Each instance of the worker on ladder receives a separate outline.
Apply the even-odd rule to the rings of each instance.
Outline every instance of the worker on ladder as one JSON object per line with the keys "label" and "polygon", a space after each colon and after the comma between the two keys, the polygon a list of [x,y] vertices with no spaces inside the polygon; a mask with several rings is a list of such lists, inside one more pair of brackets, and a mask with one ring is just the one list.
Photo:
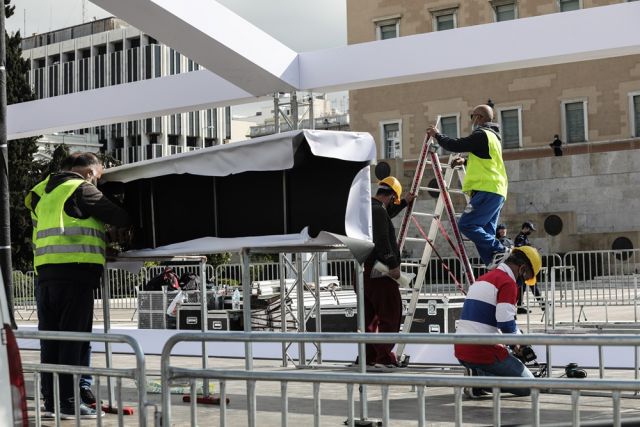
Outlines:
{"label": "worker on ladder", "polygon": [[[470,194],[470,200],[458,222],[461,232],[474,243],[483,262],[490,270],[508,258],[511,249],[504,246],[496,237],[496,225],[507,194],[508,180],[502,156],[502,147],[498,124],[492,122],[494,116],[493,109],[487,105],[478,105],[473,110],[470,117],[472,122],[473,130],[469,136],[457,139],[451,138],[439,133],[435,125],[430,126],[427,130],[428,137],[433,137],[446,150],[457,153],[470,153],[466,162],[467,169],[462,190]],[[461,165],[464,161],[460,158],[454,158],[452,166]]]}
{"label": "worker on ladder", "polygon": [[[396,233],[391,219],[401,211],[414,199],[416,195],[407,194],[405,199],[401,199],[402,187],[399,181],[393,176],[388,176],[380,181],[375,195],[372,199],[372,229],[374,248],[364,265],[364,303],[366,332],[372,333],[379,332],[397,333],[400,329],[402,310],[402,303],[398,284],[394,279],[400,278],[400,254],[396,239]],[[392,350],[396,343],[387,344],[366,344],[366,361],[369,366],[375,365],[382,368],[398,367],[398,360]],[[383,275],[374,267],[378,261],[389,271]]]}

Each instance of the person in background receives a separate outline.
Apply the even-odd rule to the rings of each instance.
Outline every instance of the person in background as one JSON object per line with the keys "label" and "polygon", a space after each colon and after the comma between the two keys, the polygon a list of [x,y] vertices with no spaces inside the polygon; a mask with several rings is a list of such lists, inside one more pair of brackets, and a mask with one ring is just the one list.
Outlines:
{"label": "person in background", "polygon": [[505,247],[509,247],[509,248],[513,247],[513,242],[507,236],[507,229],[506,225],[501,223],[497,225],[496,232],[496,237]]}
{"label": "person in background", "polygon": [[[523,306],[523,300],[527,287],[529,287],[537,300],[540,304],[542,310],[544,311],[545,305],[539,289],[535,280],[527,286],[524,281],[518,281],[519,292],[518,296],[517,309],[517,314],[525,314],[529,313],[529,310]],[[523,223],[519,234],[514,238],[514,247],[531,246],[528,237],[536,229],[534,225],[531,221],[528,221]]]}
{"label": "person in background", "polygon": [[[458,153],[468,152],[467,167],[462,190],[470,195],[470,201],[465,208],[458,223],[461,232],[475,244],[480,257],[487,268],[492,269],[508,258],[510,251],[496,237],[496,226],[507,195],[508,181],[506,170],[502,157],[502,146],[498,124],[492,122],[494,115],[493,109],[488,105],[478,105],[473,110],[470,116],[473,128],[472,134],[456,140],[440,133],[434,124],[427,129],[428,136],[435,138],[444,149]],[[464,161],[460,158],[453,158],[452,166],[461,165]]]}
{"label": "person in background", "polygon": [[[534,247],[522,246],[513,250],[509,258],[495,269],[481,276],[470,286],[464,302],[460,319],[457,324],[456,334],[521,334],[516,322],[516,303],[518,291],[516,280],[533,281],[541,268],[542,263],[540,255]],[[503,345],[454,344],[454,355],[466,369],[467,375],[478,376],[496,376],[533,378],[533,373]],[[464,388],[464,394],[470,398],[478,398],[489,394],[489,390],[474,388]],[[508,388],[501,391],[519,396],[530,396],[530,388]],[[514,351],[519,351],[519,346],[516,346]]]}
{"label": "person in background", "polygon": [[549,144],[553,149],[555,157],[556,156],[562,156],[563,154],[562,146],[562,142],[559,138],[559,135],[555,134],[557,135],[554,135],[554,140]]}

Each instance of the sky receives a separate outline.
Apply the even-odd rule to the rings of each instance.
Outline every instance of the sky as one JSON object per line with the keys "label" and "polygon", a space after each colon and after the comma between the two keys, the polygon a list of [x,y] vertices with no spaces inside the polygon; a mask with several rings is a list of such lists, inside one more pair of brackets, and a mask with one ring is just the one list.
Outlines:
{"label": "sky", "polygon": [[[346,0],[218,0],[219,2],[262,29],[294,50],[299,51],[306,51],[346,45]],[[7,22],[7,28],[9,32],[20,30],[24,36],[46,32],[75,25],[83,22],[83,2],[85,6],[85,17],[87,21],[95,18],[99,19],[112,15],[86,0],[12,0],[11,4],[15,6],[15,13]]]}
{"label": "sky", "polygon": [[[294,50],[300,52],[309,51],[346,45],[346,0],[217,0],[222,4]],[[15,7],[14,15],[6,21],[6,25],[9,32],[21,31],[22,35],[30,36],[34,33],[42,33],[83,23],[83,4],[85,21],[107,17],[112,15],[87,0],[12,0],[11,4]],[[233,116],[246,116],[254,114],[264,103],[233,107]],[[338,92],[327,97],[339,107],[346,108],[346,92]]]}

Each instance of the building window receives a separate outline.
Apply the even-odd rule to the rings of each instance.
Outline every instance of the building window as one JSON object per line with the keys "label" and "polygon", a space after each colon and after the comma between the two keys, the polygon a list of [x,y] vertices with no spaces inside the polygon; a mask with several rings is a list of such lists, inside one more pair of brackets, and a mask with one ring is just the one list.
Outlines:
{"label": "building window", "polygon": [[640,92],[630,94],[630,113],[631,121],[630,119],[631,127],[631,135],[634,137],[640,137]]}
{"label": "building window", "polygon": [[122,83],[122,51],[118,51],[110,53],[110,85],[117,85]]}
{"label": "building window", "polygon": [[63,64],[63,94],[69,94],[73,92],[74,70],[74,61],[70,61]]}
{"label": "building window", "polygon": [[494,11],[495,17],[495,21],[499,22],[517,19],[517,7],[515,1],[507,1],[493,0],[492,4]]}
{"label": "building window", "polygon": [[456,9],[446,9],[448,10],[432,11],[433,19],[433,26],[436,31],[442,31],[456,28],[457,24],[456,13]]}
{"label": "building window", "polygon": [[48,97],[59,96],[59,64],[54,65],[48,67],[49,74],[48,72],[48,86],[49,90]]}
{"label": "building window", "polygon": [[567,143],[586,142],[587,128],[586,105],[586,101],[565,101],[562,106],[564,138]]}
{"label": "building window", "polygon": [[375,22],[376,28],[376,40],[384,40],[399,37],[399,17],[394,18],[381,20]]}
{"label": "building window", "polygon": [[215,109],[208,109],[205,114],[206,122],[204,132],[204,138],[215,138],[217,135],[217,115]]}
{"label": "building window", "polygon": [[[105,60],[106,55],[97,55],[93,57],[93,86],[95,90],[106,85],[105,76],[106,73],[105,68],[106,67]],[[116,66],[114,59],[112,55],[111,62],[111,80],[112,82],[117,78],[114,67]]]}
{"label": "building window", "polygon": [[578,10],[581,8],[581,4],[580,0],[558,0],[558,4],[560,12],[564,12],[569,11]]}
{"label": "building window", "polygon": [[90,86],[90,79],[89,81],[90,75],[90,58],[83,58],[78,60],[79,71],[78,82],[78,90],[81,91],[88,90]]}
{"label": "building window", "polygon": [[194,61],[190,59],[188,61],[188,71],[190,72],[199,70],[200,68],[199,64]]}
{"label": "building window", "polygon": [[521,110],[518,108],[511,108],[507,109],[499,109],[499,120],[501,131],[501,137],[503,148],[518,148],[522,146],[521,141]]}
{"label": "building window", "polygon": [[171,135],[181,135],[182,133],[181,122],[181,114],[170,115],[168,134]]}
{"label": "building window", "polygon": [[34,88],[36,99],[41,99],[45,97],[45,67],[41,67],[34,70]]}
{"label": "building window", "polygon": [[156,78],[161,76],[162,69],[161,54],[161,45],[152,44],[144,47],[145,63],[145,78],[147,79]]}
{"label": "building window", "polygon": [[179,74],[181,71],[181,57],[180,53],[170,48],[169,51],[169,73],[170,75]]}
{"label": "building window", "polygon": [[192,137],[196,137],[200,136],[200,111],[188,112],[188,123],[187,136]]}
{"label": "building window", "polygon": [[140,57],[140,50],[138,47],[127,49],[127,82],[134,82],[140,79],[139,67]]}
{"label": "building window", "polygon": [[[459,124],[459,119],[458,115],[448,115],[446,116],[441,116],[440,121],[440,130],[442,134],[446,135],[451,138],[459,138],[459,129],[458,122]],[[438,154],[445,155],[450,153],[450,152],[441,147]]]}
{"label": "building window", "polygon": [[400,158],[402,155],[402,148],[401,121],[396,121],[390,122],[381,123],[383,146],[383,152],[384,158],[392,159],[393,158]]}

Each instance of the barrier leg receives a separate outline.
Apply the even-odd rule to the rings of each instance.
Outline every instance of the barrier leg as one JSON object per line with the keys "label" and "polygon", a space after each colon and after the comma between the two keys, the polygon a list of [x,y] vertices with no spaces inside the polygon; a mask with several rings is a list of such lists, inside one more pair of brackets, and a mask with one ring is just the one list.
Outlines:
{"label": "barrier leg", "polygon": [[[110,308],[109,304],[110,298],[110,285],[108,271],[105,265],[103,273],[102,301],[103,311],[103,329],[105,334],[108,334],[110,329]],[[111,378],[107,375],[107,404],[102,406],[102,410],[108,413],[116,414],[120,412],[125,415],[134,415],[134,410],[130,407],[124,407],[120,408],[113,405],[113,401],[115,393],[115,388]],[[104,343],[105,348],[106,368],[110,370],[113,366],[111,344],[109,341]],[[96,402],[96,408],[98,411],[100,402]],[[144,408],[139,408],[139,410],[144,410]]]}

